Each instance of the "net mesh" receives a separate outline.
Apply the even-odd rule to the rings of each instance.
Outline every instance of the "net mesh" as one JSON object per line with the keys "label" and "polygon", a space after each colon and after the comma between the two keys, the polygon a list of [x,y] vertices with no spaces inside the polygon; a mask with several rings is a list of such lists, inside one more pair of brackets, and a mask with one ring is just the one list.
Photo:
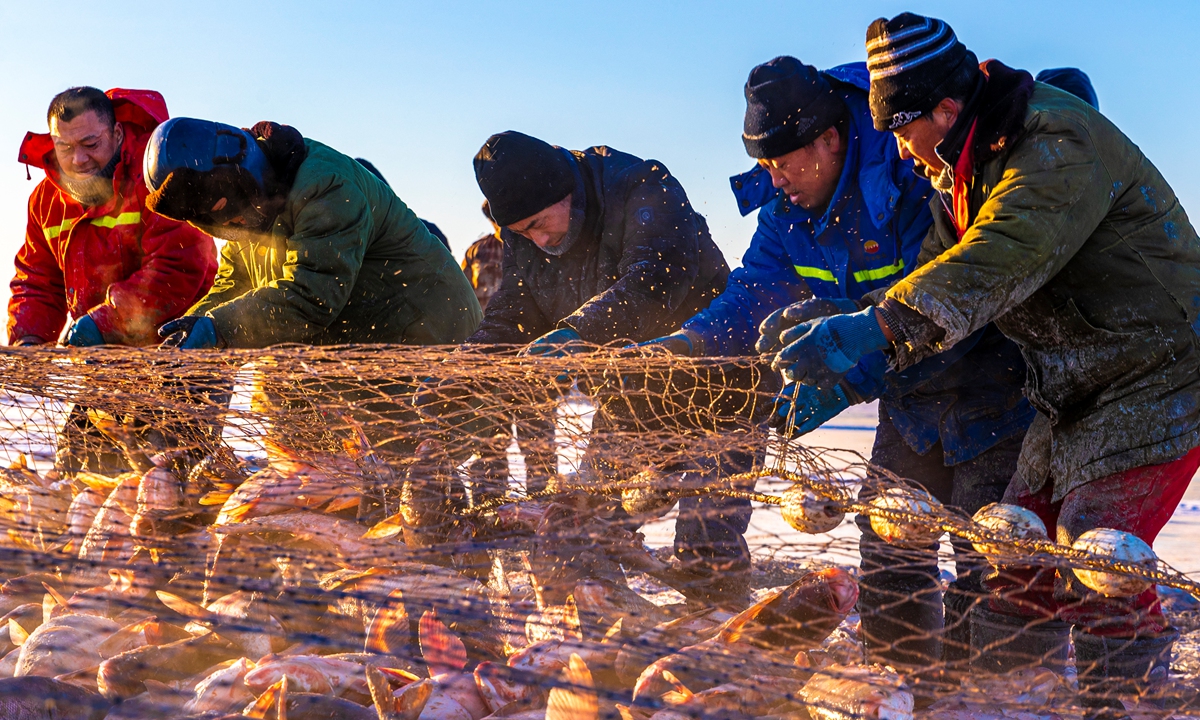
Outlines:
{"label": "net mesh", "polygon": [[[1199,668],[1192,650],[1200,586],[1159,559],[1112,556],[1061,545],[1020,525],[979,522],[851,451],[812,447],[767,428],[779,386],[760,359],[691,359],[604,349],[563,358],[520,358],[502,350],[348,346],[184,353],[150,350],[0,350],[0,451],[9,466],[0,479],[0,676],[12,703],[79,703],[81,717],[170,717],[241,712],[252,717],[656,717],[904,717],[913,713],[960,717],[1067,717],[1107,704],[1137,713],[1188,713]],[[1038,593],[1054,594],[1060,606],[1101,608],[1098,621],[1121,615],[1142,630],[1134,643],[1159,657],[1133,674],[1112,672],[1121,641],[1109,638],[1098,662],[1095,648],[1070,643],[1062,618],[1017,612],[1017,627],[997,619]],[[1184,633],[1172,648],[1167,632],[1152,632],[1159,605],[1131,614],[1129,601],[1097,594],[1093,585],[1127,597],[1156,588],[1171,626]],[[870,526],[883,550],[859,567],[860,529]]]}

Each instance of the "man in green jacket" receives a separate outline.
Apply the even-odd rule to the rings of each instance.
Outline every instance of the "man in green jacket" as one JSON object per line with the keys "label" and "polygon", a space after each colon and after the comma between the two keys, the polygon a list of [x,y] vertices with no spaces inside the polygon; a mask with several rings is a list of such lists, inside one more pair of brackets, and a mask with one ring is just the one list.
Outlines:
{"label": "man in green jacket", "polygon": [[[1016,473],[1003,500],[1036,511],[1059,543],[1069,544],[1086,531],[1102,526],[1132,533],[1150,544],[1170,517],[1200,462],[1200,345],[1200,240],[1170,186],[1140,150],[1098,111],[1078,99],[993,60],[980,65],[943,21],[907,13],[871,24],[867,39],[871,110],[877,128],[895,133],[902,156],[912,157],[940,194],[932,202],[935,220],[915,271],[889,289],[879,304],[864,311],[819,319],[796,329],[775,362],[788,379],[828,388],[865,353],[882,349],[891,352],[899,370],[950,347],[990,321],[1019,344],[1029,367],[1026,394],[1038,412],[1026,437]],[[1019,634],[1017,646],[1065,656],[1065,631],[1055,632],[1055,620],[1071,624],[1081,691],[1098,716],[1122,712],[1105,690],[1138,691],[1169,656],[1175,634],[1162,615],[1153,588],[1133,598],[1107,598],[1085,589],[1071,573],[1036,572],[1033,568],[993,575],[987,615],[972,631],[977,651]],[[982,660],[1001,670],[1005,663],[985,653]]]}
{"label": "man in green jacket", "polygon": [[450,344],[464,341],[478,326],[482,314],[470,284],[450,253],[386,184],[353,159],[299,133],[290,127],[264,121],[248,131],[203,120],[176,118],[158,126],[146,153],[146,180],[151,192],[147,204],[154,212],[192,224],[226,241],[213,289],[181,319],[163,327],[167,343],[183,348],[216,347],[255,348],[288,342],[328,345],[346,343]]}
{"label": "man in green jacket", "polygon": [[[285,126],[263,121],[249,131],[203,120],[175,118],[157,127],[146,151],[147,206],[156,213],[189,223],[226,241],[213,289],[183,316],[159,329],[165,345],[183,348],[260,348],[280,343],[331,345],[347,343],[457,344],[469,337],[483,316],[471,285],[449,251],[383,181],[358,162]],[[278,381],[267,373],[263,388],[271,415],[295,413],[283,441],[294,448],[329,444],[330,432],[348,422],[365,428],[376,449],[404,454],[415,446],[414,418],[407,402],[397,398],[413,389],[401,379],[365,381],[324,376],[298,384]],[[222,400],[217,390],[211,402]]]}

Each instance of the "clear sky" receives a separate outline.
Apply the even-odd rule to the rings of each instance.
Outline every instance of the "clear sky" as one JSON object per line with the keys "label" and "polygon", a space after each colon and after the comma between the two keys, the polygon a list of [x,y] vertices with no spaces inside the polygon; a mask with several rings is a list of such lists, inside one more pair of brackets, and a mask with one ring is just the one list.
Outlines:
{"label": "clear sky", "polygon": [[658,2],[654,1],[554,2],[294,2],[8,0],[0,5],[0,71],[5,97],[0,116],[0,146],[12,162],[0,165],[0,300],[6,302],[13,257],[23,239],[26,201],[34,186],[15,157],[25,131],[45,131],[45,109],[54,93],[73,85],[156,89],[164,93],[171,113],[248,126],[264,118],[284,123],[343,152],[373,160],[407,204],[448,233],[457,256],[486,229],[470,160],[491,133],[513,128],[574,149],[600,144],[664,162],[681,181],[732,265],[737,266],[754,229],[753,218],[739,218],[727,179],[751,166],[740,141],[744,80],[753,65],[786,53],[822,68],[864,59],[864,30],[874,18],[911,10],[942,17],[981,59],[993,57],[1029,71],[1072,64],[1090,73],[1104,113],[1118,124],[1162,170],[1194,217],[1200,216],[1200,149],[1193,126],[1200,114],[1195,45],[1200,3],[1192,1],[989,2],[881,1]]}

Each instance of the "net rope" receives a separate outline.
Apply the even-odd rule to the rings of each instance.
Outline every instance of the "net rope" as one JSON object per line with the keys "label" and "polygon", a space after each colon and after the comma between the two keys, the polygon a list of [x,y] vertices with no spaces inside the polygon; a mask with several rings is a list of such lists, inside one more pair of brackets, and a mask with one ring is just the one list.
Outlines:
{"label": "net rope", "polygon": [[[608,348],[560,358],[515,356],[515,348],[462,349],[379,346],[281,346],[251,351],[0,349],[0,457],[10,466],[0,479],[0,677],[48,677],[77,689],[112,717],[181,717],[219,711],[271,718],[329,711],[348,717],[414,717],[452,703],[467,716],[610,717],[902,717],[915,696],[920,713],[957,717],[1065,717],[1082,713],[1077,688],[1092,685],[1080,659],[1034,658],[1002,676],[982,674],[963,619],[941,608],[943,595],[973,610],[997,596],[961,578],[1012,576],[1013,604],[1035,592],[1052,592],[1066,605],[1107,607],[1081,577],[1158,592],[1170,623],[1182,632],[1164,682],[1111,683],[1102,696],[1161,714],[1190,712],[1199,663],[1191,631],[1200,626],[1200,584],[1160,559],[1126,560],[984,525],[850,450],[814,447],[767,428],[780,386],[765,359],[689,358]],[[861,568],[855,519],[896,534],[888,568]],[[935,634],[904,616],[916,601],[945,614]],[[740,565],[735,517],[748,518],[749,570]],[[907,572],[917,585],[874,587],[871,574]],[[891,617],[891,635],[872,638],[869,612]],[[1056,619],[1029,615],[1030,632]]]}

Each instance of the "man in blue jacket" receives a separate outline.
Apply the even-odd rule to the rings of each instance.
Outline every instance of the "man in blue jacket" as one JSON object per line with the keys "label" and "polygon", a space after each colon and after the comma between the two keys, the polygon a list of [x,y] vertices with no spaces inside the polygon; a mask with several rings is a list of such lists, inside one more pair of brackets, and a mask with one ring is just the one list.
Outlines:
{"label": "man in blue jacket", "polygon": [[[759,225],[740,268],[731,273],[725,292],[672,335],[650,342],[680,354],[719,356],[748,355],[771,349],[786,328],[810,318],[859,309],[863,295],[886,288],[914,269],[920,247],[931,223],[929,183],[914,173],[912,163],[901,159],[891,136],[874,130],[866,97],[870,78],[861,62],[821,72],[790,57],[780,57],[753,69],[745,88],[747,103],[743,141],[758,167],[731,180],[742,214],[759,209]],[[872,462],[923,484],[937,497],[970,513],[1000,499],[1014,471],[1023,435],[1034,413],[1021,395],[1026,372],[1018,348],[989,325],[973,337],[968,348],[932,358],[902,374],[887,373],[882,352],[864,358],[833,391],[819,393],[802,384],[787,387],[774,422],[792,415],[793,435],[810,432],[852,404],[881,398]],[[860,607],[864,639],[871,658],[899,666],[926,667],[942,654],[943,602],[937,579],[936,546],[923,553],[902,552],[885,544],[860,517],[862,568]],[[944,598],[947,660],[964,660],[970,637],[964,615],[980,592],[981,564],[961,547],[958,579]]]}

